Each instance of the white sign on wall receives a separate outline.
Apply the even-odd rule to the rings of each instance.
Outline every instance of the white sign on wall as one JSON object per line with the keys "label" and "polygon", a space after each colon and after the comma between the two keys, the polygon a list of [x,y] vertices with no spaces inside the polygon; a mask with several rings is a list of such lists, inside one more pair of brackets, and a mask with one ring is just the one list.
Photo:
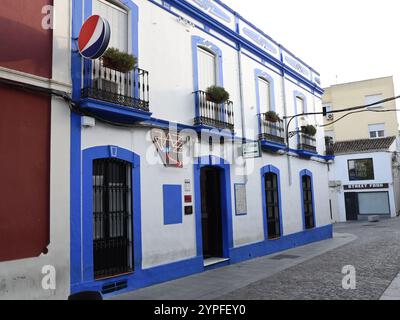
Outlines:
{"label": "white sign on wall", "polygon": [[236,215],[243,215],[247,214],[247,206],[246,189],[246,185],[244,184],[235,184],[235,203]]}
{"label": "white sign on wall", "polygon": [[261,149],[260,142],[251,142],[247,143],[244,143],[242,147],[242,155],[244,159],[248,159],[257,158],[261,157]]}

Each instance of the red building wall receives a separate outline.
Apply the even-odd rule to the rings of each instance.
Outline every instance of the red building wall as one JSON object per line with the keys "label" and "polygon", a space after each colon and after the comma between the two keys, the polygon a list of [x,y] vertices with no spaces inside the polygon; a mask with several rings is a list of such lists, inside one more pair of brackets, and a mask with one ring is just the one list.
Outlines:
{"label": "red building wall", "polygon": [[1,197],[0,206],[0,261],[10,260],[38,256],[49,245],[49,197],[50,163],[50,101],[48,97],[0,86],[1,108],[0,127],[0,193]]}
{"label": "red building wall", "polygon": [[42,8],[47,5],[52,5],[53,0],[1,0],[0,19],[0,66],[28,73],[47,78],[51,78],[52,60],[52,29],[43,29],[42,22],[46,15],[42,13]]}
{"label": "red building wall", "polygon": [[[50,160],[51,96],[24,90],[18,89],[10,85],[4,85],[0,77],[0,222],[0,262],[38,256],[45,251],[49,243],[50,213],[49,209],[50,197]],[[52,30],[43,28],[42,23],[46,15],[42,13],[43,7],[52,4],[53,0],[1,0],[0,15],[0,66],[47,78],[52,78]]]}

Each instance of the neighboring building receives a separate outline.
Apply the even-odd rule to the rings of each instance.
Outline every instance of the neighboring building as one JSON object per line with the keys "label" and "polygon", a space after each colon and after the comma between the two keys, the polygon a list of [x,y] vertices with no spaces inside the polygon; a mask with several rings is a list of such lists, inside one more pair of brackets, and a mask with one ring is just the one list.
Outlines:
{"label": "neighboring building", "polygon": [[[398,136],[399,127],[396,112],[387,112],[383,113],[371,112],[362,112],[347,117],[337,122],[333,122],[344,114],[340,113],[331,114],[325,117],[325,133],[336,141],[340,141],[375,138]],[[350,107],[361,106],[375,103],[381,100],[395,96],[393,77],[380,78],[335,85],[325,89],[323,97],[323,105],[330,111],[338,110]],[[371,107],[371,109],[377,110],[386,109],[396,109],[396,101],[391,101]]]}
{"label": "neighboring building", "polygon": [[[333,221],[340,222],[365,218],[370,215],[380,215],[394,218],[399,212],[400,208],[399,204],[400,198],[399,190],[400,184],[398,156],[398,124],[396,112],[371,112],[367,111],[350,115],[336,122],[334,122],[346,113],[329,114],[325,119],[325,130],[327,146],[330,146],[335,156],[335,161],[330,167],[329,177],[330,183],[330,202]],[[395,96],[392,77],[382,78],[336,85],[326,89],[323,98],[323,103],[329,111],[370,104]],[[370,110],[394,110],[397,102],[393,101],[371,107]]]}
{"label": "neighboring building", "polygon": [[373,215],[377,215],[389,217],[394,217],[398,215],[400,211],[400,195],[399,191],[400,185],[399,167],[400,161],[396,146],[396,137],[389,137],[385,138],[354,140],[334,143],[335,162],[330,171],[330,196],[332,215],[333,220],[337,222],[341,222],[361,219]]}
{"label": "neighboring building", "polygon": [[[286,146],[286,121],[272,121],[265,113],[273,110],[281,116],[322,111],[320,80],[318,73],[220,1],[176,0],[157,1],[55,0],[55,20],[60,26],[53,33],[53,79],[72,84],[72,102],[68,105],[53,97],[53,104],[60,104],[52,118],[51,165],[29,181],[21,181],[8,198],[31,204],[30,199],[20,195],[19,187],[37,193],[37,182],[46,172],[49,176],[50,224],[46,224],[52,235],[46,259],[34,252],[30,261],[11,261],[15,257],[8,256],[0,264],[0,275],[7,285],[0,285],[0,298],[22,294],[42,298],[48,296],[35,277],[38,264],[54,265],[57,272],[57,291],[51,291],[56,298],[66,298],[68,294],[89,290],[98,291],[107,296],[127,291],[332,237],[332,227],[329,211],[328,162],[333,158],[326,154],[323,129],[314,136],[298,132],[299,126],[324,122],[322,116],[302,117],[291,122],[288,131],[297,133]],[[93,14],[99,14],[111,23],[111,46],[138,56],[138,67],[131,72],[118,73],[105,66],[101,59],[93,61],[84,60],[76,49],[79,32],[84,21]],[[211,85],[223,86],[230,94],[230,100],[222,104],[211,103],[204,92]],[[242,140],[250,143],[261,142],[262,156],[245,160],[242,156]],[[2,242],[9,243],[13,238],[3,237]],[[6,210],[14,214],[12,203]],[[31,285],[20,279],[33,279]],[[258,150],[247,149],[248,155]],[[27,119],[22,112],[19,119]],[[34,267],[25,269],[29,262]],[[23,293],[24,285],[30,289]]]}
{"label": "neighboring building", "polygon": [[[58,298],[68,296],[70,280],[69,274],[70,248],[70,213],[69,196],[70,184],[70,129],[68,104],[62,99],[51,95],[51,91],[58,90],[70,95],[71,83],[69,63],[70,56],[69,23],[69,5],[67,1],[59,0],[48,0],[3,0],[1,4],[0,17],[0,100],[2,115],[0,119],[0,165],[2,169],[0,191],[0,299]],[[42,278],[51,271],[53,266],[57,272],[57,290],[43,290],[42,285]],[[51,10],[58,16],[56,28],[51,30]]]}

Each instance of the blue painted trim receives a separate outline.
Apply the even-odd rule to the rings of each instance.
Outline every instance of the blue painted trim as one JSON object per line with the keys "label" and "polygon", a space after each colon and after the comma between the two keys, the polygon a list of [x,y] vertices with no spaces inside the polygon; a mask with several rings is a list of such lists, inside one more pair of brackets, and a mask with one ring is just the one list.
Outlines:
{"label": "blue painted trim", "polygon": [[[114,146],[101,146],[87,149],[83,151],[82,176],[82,189],[83,193],[82,210],[82,233],[79,232],[79,238],[82,242],[83,260],[82,262],[83,282],[94,281],[93,266],[93,196],[92,192],[93,188],[93,161],[97,159],[111,158],[115,158],[126,161],[132,164],[132,192],[133,236],[134,268],[135,272],[140,271],[142,267],[141,264],[142,259],[141,216],[141,203],[140,170],[140,157],[131,151]],[[71,264],[76,265],[76,261],[72,260]],[[76,269],[81,266],[75,266]]]}
{"label": "blue painted trim", "polygon": [[263,216],[264,235],[266,241],[269,241],[268,236],[267,212],[266,202],[265,175],[269,173],[273,173],[277,176],[278,190],[279,213],[280,221],[280,233],[282,238],[284,234],[283,226],[282,207],[281,194],[280,171],[278,168],[272,165],[267,165],[260,169],[261,183],[262,198]]}
{"label": "blue painted trim", "polygon": [[223,257],[229,258],[229,251],[233,246],[233,235],[232,212],[231,188],[230,165],[223,159],[211,155],[197,158],[194,165],[194,184],[195,206],[196,228],[196,240],[197,256],[203,256],[202,235],[201,204],[201,195],[200,174],[202,168],[211,166],[220,169],[221,189],[221,207],[222,219]]}
{"label": "blue painted trim", "polygon": [[[178,0],[166,0],[172,6],[194,18],[202,24],[207,26],[230,40],[235,42],[238,46],[239,43],[243,48],[260,57],[272,65],[286,71],[288,74],[314,91],[323,94],[324,90],[304,76],[294,71],[284,64],[284,62],[277,59],[248,40],[237,33],[237,30],[233,30],[192,5],[186,2]],[[304,64],[307,68],[316,73],[317,72],[291,53],[291,52],[279,44],[279,47],[284,48],[287,53],[300,62]],[[239,15],[235,13],[240,18],[276,44],[278,44],[269,37],[260,30]],[[154,0],[149,0],[150,2],[171,13],[172,11],[155,2]],[[205,29],[203,25],[201,29]]]}
{"label": "blue painted trim", "polygon": [[293,248],[328,239],[333,238],[333,229],[332,225],[325,226],[306,231],[302,231],[294,234],[288,235],[276,240],[270,241],[265,241],[232,249],[230,253],[230,262],[232,264],[268,255]]}
{"label": "blue painted trim", "polygon": [[[81,208],[81,177],[80,173],[81,163],[81,116],[71,111],[70,118],[70,257],[71,261],[70,268],[70,279],[71,283],[76,283],[82,281],[81,263],[82,259],[82,251],[80,239],[81,221],[79,215]],[[71,62],[72,98],[75,102],[79,101],[81,90],[82,72],[81,68],[82,64],[82,60],[77,47],[77,41],[83,19],[82,10],[83,0],[77,0],[72,2],[72,24],[71,47],[72,47]]]}
{"label": "blue painted trim", "polygon": [[315,205],[314,200],[315,202],[314,191],[313,176],[312,172],[306,169],[300,171],[299,175],[300,179],[301,203],[302,213],[303,230],[308,231],[310,230],[306,230],[305,221],[305,216],[304,199],[304,195],[302,182],[302,178],[305,176],[309,176],[311,179],[312,200],[313,211],[314,221],[314,225],[315,225],[313,229],[315,229],[316,225],[316,218]]}
{"label": "blue painted trim", "polygon": [[[129,0],[120,0],[121,5],[125,6],[128,11],[130,15],[131,31],[130,29],[131,37],[131,53],[139,59],[139,45],[138,36],[139,8],[135,3]],[[111,113],[109,120],[114,121],[112,110],[115,105],[111,103],[106,103],[101,101],[90,99],[80,101],[84,104],[87,104],[87,100],[89,100],[91,104],[91,107],[95,109],[95,111],[105,111],[101,109],[104,105],[108,105],[108,110],[102,116],[107,116]],[[92,0],[84,0],[84,20],[87,20],[93,13]],[[118,119],[123,118],[124,112],[120,113],[120,109],[116,107],[115,112],[115,117]],[[83,59],[83,63],[85,64],[87,68],[91,68],[92,61]],[[91,74],[84,79],[85,85],[89,84],[91,80]],[[136,91],[131,93],[133,93],[135,97],[139,96],[139,88],[135,87],[136,88],[131,89]],[[139,75],[135,73],[136,82],[138,82]],[[141,121],[145,119],[139,116],[136,120]],[[95,106],[98,102],[99,107]],[[135,120],[135,118],[127,120]],[[137,112],[140,114],[140,111]],[[100,108],[100,110],[96,109]]]}
{"label": "blue painted trim", "polygon": [[[308,109],[307,98],[302,92],[295,90],[293,93],[294,100],[295,106],[295,114],[301,113],[300,112],[300,111],[297,104],[297,98],[299,98],[303,100],[304,106],[304,112],[307,113],[308,113]],[[296,118],[296,124],[298,127],[298,118]]]}
{"label": "blue painted trim", "polygon": [[282,150],[286,150],[287,146],[285,144],[281,144],[273,142],[264,139],[262,140],[261,141],[261,146],[262,150],[267,151],[278,152],[276,151]]}
{"label": "blue painted trim", "polygon": [[312,157],[314,157],[318,156],[318,153],[316,152],[311,151],[307,150],[296,150],[296,152],[300,157],[308,159]]}
{"label": "blue painted trim", "polygon": [[[160,126],[167,129],[171,126],[175,127],[179,130],[192,130],[198,132],[204,132],[212,135],[229,138],[233,140],[251,142],[258,142],[258,140],[251,139],[246,137],[240,137],[232,133],[229,133],[223,130],[221,131],[211,127],[205,126],[194,126],[178,123],[169,122],[169,121],[161,119],[151,118],[143,123],[150,125]],[[278,144],[271,142],[261,141],[261,146],[268,148],[273,151],[282,150],[287,149],[285,145]],[[321,155],[314,153],[310,156],[326,160],[331,160],[333,157]],[[301,154],[305,150],[299,150],[290,148],[288,151],[298,154]]]}
{"label": "blue painted trim", "polygon": [[[180,278],[223,266],[229,263],[224,263],[204,268],[202,255],[185,260],[179,261],[164,265],[141,270],[135,274],[118,277],[111,280],[82,282],[72,286],[72,293],[84,291],[101,291],[103,285],[114,282],[127,280],[127,288],[123,290],[105,295],[110,297],[129,292],[137,289]],[[274,241],[265,241],[240,247],[230,249],[229,252],[230,257],[229,264],[233,264],[285,250],[328,239],[333,238],[333,231],[332,224],[311,230],[300,232],[283,237]]]}
{"label": "blue painted trim", "polygon": [[182,224],[183,220],[183,214],[182,185],[163,185],[163,207],[164,225],[169,225]]}
{"label": "blue painted trim", "polygon": [[83,109],[87,109],[99,116],[108,120],[120,122],[125,123],[130,123],[133,121],[145,121],[150,119],[152,114],[151,112],[142,111],[138,109],[127,107],[121,105],[94,99],[89,98],[85,99],[82,99],[79,106]]}
{"label": "blue painted trim", "polygon": [[96,291],[101,292],[103,286],[107,284],[122,281],[127,281],[127,288],[123,290],[105,295],[105,297],[110,297],[125,293],[145,287],[191,275],[197,273],[204,272],[203,257],[195,257],[186,260],[174,262],[169,264],[154,267],[137,271],[133,274],[117,277],[116,278],[98,281],[88,281],[77,284],[73,284],[71,292],[74,293],[85,291]]}

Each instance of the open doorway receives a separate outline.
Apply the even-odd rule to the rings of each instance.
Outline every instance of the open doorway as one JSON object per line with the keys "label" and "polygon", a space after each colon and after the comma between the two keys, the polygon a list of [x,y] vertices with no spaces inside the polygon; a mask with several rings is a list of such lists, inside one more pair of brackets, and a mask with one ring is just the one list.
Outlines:
{"label": "open doorway", "polygon": [[203,253],[204,259],[217,258],[223,257],[223,238],[222,221],[221,198],[221,173],[219,168],[213,167],[205,167],[201,169],[200,179],[201,189],[201,209],[202,235]]}

